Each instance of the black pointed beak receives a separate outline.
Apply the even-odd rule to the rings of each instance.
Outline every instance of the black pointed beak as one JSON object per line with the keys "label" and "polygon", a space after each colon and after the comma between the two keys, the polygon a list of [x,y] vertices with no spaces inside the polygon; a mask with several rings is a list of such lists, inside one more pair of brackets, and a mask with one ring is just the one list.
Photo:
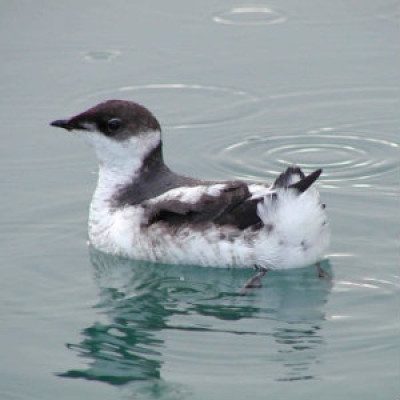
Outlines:
{"label": "black pointed beak", "polygon": [[50,123],[51,126],[63,128],[68,130],[72,130],[74,128],[71,125],[69,120],[55,120]]}

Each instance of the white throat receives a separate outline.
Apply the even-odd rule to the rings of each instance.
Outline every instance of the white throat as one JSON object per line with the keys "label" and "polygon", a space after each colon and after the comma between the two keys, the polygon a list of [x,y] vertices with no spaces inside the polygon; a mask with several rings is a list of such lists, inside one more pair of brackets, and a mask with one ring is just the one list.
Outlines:
{"label": "white throat", "polygon": [[98,133],[85,131],[80,134],[84,141],[94,148],[99,162],[99,169],[97,186],[93,198],[92,205],[96,202],[98,206],[110,199],[118,188],[134,180],[139,173],[144,160],[149,153],[158,146],[161,140],[161,135],[159,131],[151,131],[138,134],[122,141],[118,141]]}
{"label": "white throat", "polygon": [[91,202],[89,216],[89,239],[97,247],[107,252],[114,252],[113,244],[132,240],[132,219],[125,216],[134,210],[115,209],[112,199],[121,187],[133,181],[139,173],[145,158],[151,151],[159,145],[161,139],[160,132],[154,131],[133,136],[123,141],[118,141],[94,132],[85,132],[84,139],[95,149],[99,164],[98,182]]}

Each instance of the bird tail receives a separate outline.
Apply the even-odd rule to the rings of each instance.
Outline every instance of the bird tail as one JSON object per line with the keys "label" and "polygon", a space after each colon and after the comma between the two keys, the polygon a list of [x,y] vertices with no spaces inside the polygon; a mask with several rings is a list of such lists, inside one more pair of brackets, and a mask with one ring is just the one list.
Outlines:
{"label": "bird tail", "polygon": [[295,166],[291,166],[286,169],[287,170],[278,176],[273,185],[273,189],[284,188],[289,188],[296,189],[300,193],[304,192],[318,179],[322,172],[322,169],[319,169],[306,176],[300,168]]}

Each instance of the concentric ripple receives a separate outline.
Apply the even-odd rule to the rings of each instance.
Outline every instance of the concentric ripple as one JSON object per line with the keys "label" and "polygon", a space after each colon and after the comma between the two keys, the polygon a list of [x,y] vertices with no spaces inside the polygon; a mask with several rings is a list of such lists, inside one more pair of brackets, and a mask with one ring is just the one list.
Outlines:
{"label": "concentric ripple", "polygon": [[226,135],[215,139],[207,147],[212,149],[209,156],[228,176],[233,174],[240,179],[258,180],[273,179],[289,165],[296,164],[308,170],[324,168],[324,185],[334,187],[345,184],[355,187],[365,187],[376,185],[391,185],[399,169],[398,153],[400,145],[398,138],[398,105],[397,94],[390,88],[378,87],[356,88],[336,88],[318,91],[291,92],[271,94],[262,105],[265,112],[257,123],[258,130],[248,131],[245,135],[239,131],[228,137]]}
{"label": "concentric ripple", "polygon": [[324,181],[328,183],[351,181],[353,185],[358,183],[362,185],[371,178],[394,170],[399,167],[396,159],[398,152],[399,145],[384,139],[378,139],[359,134],[327,133],[321,132],[316,134],[296,135],[283,135],[267,137],[249,137],[244,140],[222,149],[218,154],[227,168],[240,170],[249,176],[260,177],[265,177],[266,171],[274,177],[289,165],[296,164],[309,170],[325,166]]}
{"label": "concentric ripple", "polygon": [[125,99],[138,102],[149,108],[157,117],[163,126],[172,129],[184,129],[216,125],[236,120],[248,118],[258,112],[260,107],[259,98],[251,93],[234,88],[195,84],[169,83],[162,84],[129,85],[121,87],[101,90],[88,94],[79,97],[76,102],[88,104],[91,100],[93,103],[109,99]]}
{"label": "concentric ripple", "polygon": [[247,6],[241,7],[236,7],[229,10],[221,12],[213,16],[213,20],[214,22],[225,25],[245,25],[249,26],[254,25],[269,25],[281,23],[285,22],[288,18],[280,12],[271,9],[267,7],[255,6],[251,7]]}

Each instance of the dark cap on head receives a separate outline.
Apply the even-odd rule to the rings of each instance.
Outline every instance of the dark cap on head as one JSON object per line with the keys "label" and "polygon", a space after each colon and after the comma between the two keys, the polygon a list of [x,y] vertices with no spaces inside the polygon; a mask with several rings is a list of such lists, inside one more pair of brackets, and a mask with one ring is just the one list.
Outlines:
{"label": "dark cap on head", "polygon": [[123,100],[108,100],[97,105],[67,120],[54,120],[50,125],[63,128],[69,130],[90,130],[89,127],[91,127],[107,136],[112,137],[118,140],[123,140],[133,135],[149,131],[161,131],[160,125],[154,115],[146,108],[137,103]]}

